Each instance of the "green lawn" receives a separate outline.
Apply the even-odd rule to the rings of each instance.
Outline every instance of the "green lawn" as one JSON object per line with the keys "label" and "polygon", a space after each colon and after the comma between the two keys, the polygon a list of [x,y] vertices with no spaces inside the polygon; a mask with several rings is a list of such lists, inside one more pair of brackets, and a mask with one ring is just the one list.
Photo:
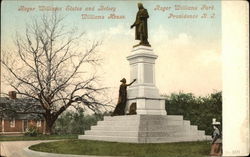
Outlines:
{"label": "green lawn", "polygon": [[175,157],[198,156],[209,156],[210,148],[210,143],[205,141],[203,142],[185,142],[175,143],[153,144],[136,144],[128,143],[106,142],[100,141],[78,140],[65,140],[61,141],[46,143],[42,143],[35,145],[31,146],[30,149],[38,151],[47,152],[66,154],[90,155],[113,156],[122,156],[145,157],[166,157],[168,156]]}
{"label": "green lawn", "polygon": [[36,137],[24,136],[0,136],[0,141],[23,141],[38,140],[52,140],[67,139],[77,139],[77,135],[40,135]]}

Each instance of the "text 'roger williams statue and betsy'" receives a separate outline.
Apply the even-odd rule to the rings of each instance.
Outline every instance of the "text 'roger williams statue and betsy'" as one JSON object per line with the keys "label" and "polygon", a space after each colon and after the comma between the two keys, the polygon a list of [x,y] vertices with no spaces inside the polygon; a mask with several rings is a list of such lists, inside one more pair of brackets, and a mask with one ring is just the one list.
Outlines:
{"label": "text 'roger williams statue and betsy'", "polygon": [[[135,28],[135,38],[136,40],[140,40],[140,42],[139,44],[134,46],[135,47],[141,45],[146,46],[150,46],[149,42],[148,41],[148,35],[147,20],[149,17],[147,10],[147,9],[144,8],[142,3],[138,3],[138,9],[139,9],[136,16],[136,19],[133,25],[131,25],[131,30],[134,26]],[[127,84],[126,83],[126,79],[124,78],[119,82],[122,82],[119,89],[119,96],[117,105],[113,113],[112,112],[112,116],[123,115],[125,115],[125,110],[127,99],[127,87],[133,84],[136,80],[135,78],[131,83]],[[133,107],[133,105],[130,106]]]}

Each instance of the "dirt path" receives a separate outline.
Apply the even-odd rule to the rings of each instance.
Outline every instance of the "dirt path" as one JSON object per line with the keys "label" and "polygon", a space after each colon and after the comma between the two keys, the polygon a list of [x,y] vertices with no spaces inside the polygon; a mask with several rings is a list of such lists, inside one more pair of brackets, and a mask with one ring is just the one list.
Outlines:
{"label": "dirt path", "polygon": [[6,142],[0,142],[0,156],[9,157],[26,157],[25,154],[24,150],[22,150],[26,147],[43,142],[50,142],[48,141],[10,141]]}

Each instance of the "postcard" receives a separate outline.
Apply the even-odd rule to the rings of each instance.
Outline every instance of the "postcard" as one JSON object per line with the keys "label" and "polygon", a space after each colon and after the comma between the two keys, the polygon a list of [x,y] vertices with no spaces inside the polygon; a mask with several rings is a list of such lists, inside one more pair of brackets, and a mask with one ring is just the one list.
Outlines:
{"label": "postcard", "polygon": [[[184,1],[116,0],[101,1],[79,0],[66,1],[52,0],[3,0],[1,4],[1,50],[0,145],[0,156],[21,156],[19,157],[60,154],[72,155],[119,156],[247,156],[250,150],[249,139],[249,42],[248,36],[249,30],[249,4],[245,1],[224,1],[196,0]],[[40,140],[46,140],[47,144]]]}

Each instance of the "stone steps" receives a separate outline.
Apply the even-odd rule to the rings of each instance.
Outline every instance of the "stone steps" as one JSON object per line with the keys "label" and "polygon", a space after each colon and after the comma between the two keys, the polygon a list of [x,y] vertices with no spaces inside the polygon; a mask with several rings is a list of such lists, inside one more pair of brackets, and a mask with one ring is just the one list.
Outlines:
{"label": "stone steps", "polygon": [[[200,139],[196,136],[191,137],[152,137],[146,138],[130,137],[118,136],[114,138],[113,136],[101,136],[85,135],[81,135],[80,134],[79,139],[93,140],[104,141],[118,142],[135,143],[163,143],[178,142],[183,141],[181,142],[194,141],[198,141],[207,140],[205,139]],[[81,136],[83,137],[80,137]]]}
{"label": "stone steps", "polygon": [[96,136],[90,135],[79,135],[79,137],[77,138],[82,139],[90,140],[105,141],[120,142],[137,143],[138,139],[138,137],[115,137],[115,138],[112,136],[98,136],[94,135]]}
{"label": "stone steps", "polygon": [[125,116],[119,116],[111,117],[106,116],[103,121],[99,121],[96,126],[92,126],[91,130],[85,131],[85,135],[80,135],[78,139],[100,140],[107,141],[123,142],[144,143],[153,143],[174,142],[189,141],[206,140],[211,139],[205,135],[205,131],[198,130],[198,126],[190,125],[190,121],[186,120],[183,120],[183,116],[153,115],[127,115]]}
{"label": "stone steps", "polygon": [[95,126],[91,126],[91,130],[101,130],[112,131],[116,131],[114,130],[119,131],[134,131],[138,130],[138,126],[102,126],[99,125]]}
{"label": "stone steps", "polygon": [[126,115],[124,116],[105,116],[104,119],[105,122],[114,121],[112,122],[117,121],[131,121],[129,120],[137,121],[141,121],[139,120],[145,121],[143,120],[152,121],[163,121],[161,120],[167,121],[165,120],[170,121],[182,121],[183,123],[183,116],[178,116],[172,115],[168,116],[156,115]]}
{"label": "stone steps", "polygon": [[97,125],[108,126],[120,126],[122,125],[127,126],[138,126],[140,121],[135,121],[137,120],[133,121],[99,121],[98,120]]}
{"label": "stone steps", "polygon": [[[124,120],[120,120],[114,121],[116,120],[109,120],[99,121],[98,120],[97,125],[109,125],[120,126],[121,124],[125,126],[130,125],[137,125],[142,121],[143,123],[143,120],[139,120],[135,119],[136,120],[131,121],[133,120],[129,121],[128,119],[128,121]],[[147,121],[147,123],[164,125],[183,125],[184,123],[184,121],[182,120],[175,121],[169,120],[163,121],[165,120],[158,121],[160,120],[149,120],[151,121]]]}
{"label": "stone steps", "polygon": [[[178,126],[164,126],[157,125],[153,126],[150,126],[146,128],[144,127],[140,128],[141,131],[161,131],[163,132],[167,130],[169,132],[176,132],[176,130],[183,130],[185,132],[193,131],[197,131],[197,127],[195,126],[184,126],[186,125]],[[95,125],[97,126],[91,126],[91,130],[96,131],[114,131],[137,131],[139,130],[139,126],[118,126],[112,125],[114,126],[99,125]]]}
{"label": "stone steps", "polygon": [[203,136],[202,132],[191,132],[191,133],[183,131],[175,132],[169,132],[168,130],[163,132],[161,131],[139,131],[141,132],[135,131],[105,131],[101,130],[95,131],[97,130],[93,130],[89,131],[85,131],[85,134],[88,135],[93,135],[102,136],[100,135],[107,136],[117,136],[134,137],[138,137],[136,136],[143,137],[148,137],[146,136],[153,137],[175,137],[191,135],[192,136]]}

